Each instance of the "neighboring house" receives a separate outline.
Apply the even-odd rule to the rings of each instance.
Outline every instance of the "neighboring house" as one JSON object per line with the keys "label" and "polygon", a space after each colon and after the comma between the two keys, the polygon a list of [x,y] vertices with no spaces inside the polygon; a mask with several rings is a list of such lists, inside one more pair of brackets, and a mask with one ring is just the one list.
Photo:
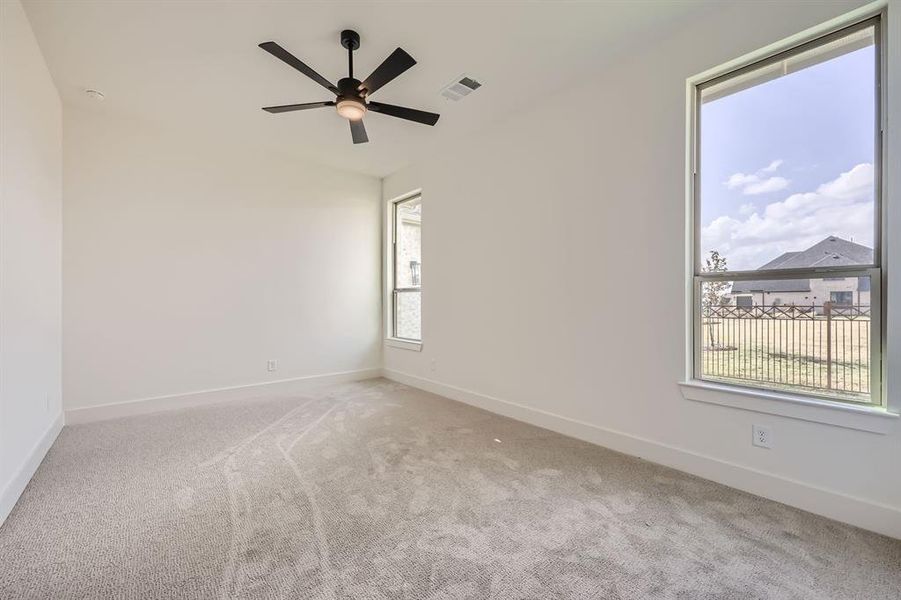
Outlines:
{"label": "neighboring house", "polygon": [[[788,305],[821,307],[827,301],[840,305],[870,306],[870,280],[865,277],[827,277],[820,279],[797,279],[736,281],[724,299],[727,304],[738,306],[771,306]],[[759,268],[774,269],[831,266],[849,266],[873,263],[873,249],[835,236],[831,236],[800,252],[787,252]]]}

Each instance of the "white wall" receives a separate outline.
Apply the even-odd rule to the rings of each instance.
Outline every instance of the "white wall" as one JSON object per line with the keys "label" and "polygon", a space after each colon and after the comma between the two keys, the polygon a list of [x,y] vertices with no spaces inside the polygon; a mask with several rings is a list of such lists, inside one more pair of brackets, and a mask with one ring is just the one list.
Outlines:
{"label": "white wall", "polygon": [[[64,134],[64,342],[63,381],[65,410],[292,378],[380,367],[379,179],[298,162],[250,149],[234,138],[200,139],[122,118],[102,104],[94,112],[66,106]],[[278,359],[278,371],[266,372],[267,359]]]}
{"label": "white wall", "polygon": [[24,11],[17,0],[0,2],[0,524],[6,517],[60,427],[61,218],[62,138],[60,101]]}
{"label": "white wall", "polygon": [[[453,148],[449,148],[387,178],[382,189],[386,201],[418,188],[423,189],[423,351],[384,348],[384,364],[390,376],[532,421],[575,432],[637,454],[901,537],[901,430],[896,419],[884,435],[686,400],[676,383],[685,378],[686,202],[686,79],[846,12],[862,3],[743,3],[710,11],[699,21],[649,45],[641,54],[618,57],[589,77],[594,83],[563,92]],[[901,338],[901,240],[891,238],[890,340]],[[901,5],[894,3],[891,17],[890,114],[899,117]],[[751,446],[751,426],[756,423],[772,426],[776,443],[770,451]],[[897,232],[901,207],[894,206],[888,230]],[[901,368],[895,348],[888,370]],[[896,407],[901,386],[896,380],[892,393]],[[585,113],[587,102],[599,107],[596,114]],[[586,99],[574,111],[573,99]],[[889,204],[901,199],[890,191]]]}

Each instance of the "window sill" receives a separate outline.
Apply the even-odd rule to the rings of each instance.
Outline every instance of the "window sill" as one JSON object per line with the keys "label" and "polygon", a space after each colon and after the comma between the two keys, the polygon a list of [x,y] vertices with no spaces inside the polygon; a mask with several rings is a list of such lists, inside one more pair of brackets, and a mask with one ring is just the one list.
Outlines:
{"label": "window sill", "polygon": [[748,389],[696,380],[679,383],[683,397],[690,400],[735,408],[749,411],[775,415],[851,429],[881,434],[888,433],[897,426],[899,415],[883,408],[854,405],[769,391]]}
{"label": "window sill", "polygon": [[385,338],[385,345],[390,347],[420,352],[423,344],[422,343],[413,341],[399,339],[397,338]]}

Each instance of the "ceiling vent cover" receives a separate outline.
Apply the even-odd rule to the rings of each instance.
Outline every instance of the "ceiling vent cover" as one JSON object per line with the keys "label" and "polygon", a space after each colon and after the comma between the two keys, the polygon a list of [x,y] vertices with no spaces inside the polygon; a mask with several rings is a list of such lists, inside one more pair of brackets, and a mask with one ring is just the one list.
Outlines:
{"label": "ceiling vent cover", "polygon": [[479,88],[482,84],[473,78],[465,75],[460,77],[441,90],[441,95],[453,101],[458,101]]}

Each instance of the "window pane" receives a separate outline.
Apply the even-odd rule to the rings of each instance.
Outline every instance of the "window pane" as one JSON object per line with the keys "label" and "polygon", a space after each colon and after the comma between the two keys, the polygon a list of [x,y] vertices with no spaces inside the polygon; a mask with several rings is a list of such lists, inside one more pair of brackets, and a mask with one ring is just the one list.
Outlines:
{"label": "window pane", "polygon": [[870,277],[847,277],[842,279],[792,279],[722,282],[703,281],[700,290],[701,328],[699,341],[701,354],[700,373],[703,379],[788,391],[812,393],[861,402],[870,402],[870,365],[871,335],[878,336],[879,332],[871,330]]}
{"label": "window pane", "polygon": [[725,260],[730,271],[765,268],[798,268],[872,264],[875,232],[876,96],[876,68],[875,29],[872,25],[780,61],[728,78],[702,90],[700,110],[699,234],[702,262],[714,250]]}
{"label": "window pane", "polygon": [[394,288],[394,322],[393,337],[421,341],[421,294],[418,290],[421,286],[421,197],[418,196],[395,204]]}
{"label": "window pane", "polygon": [[421,292],[417,291],[395,292],[395,337],[400,338],[421,341]]}
{"label": "window pane", "polygon": [[420,283],[421,271],[421,198],[417,197],[396,204],[396,229],[395,288],[401,288],[419,287]]}

